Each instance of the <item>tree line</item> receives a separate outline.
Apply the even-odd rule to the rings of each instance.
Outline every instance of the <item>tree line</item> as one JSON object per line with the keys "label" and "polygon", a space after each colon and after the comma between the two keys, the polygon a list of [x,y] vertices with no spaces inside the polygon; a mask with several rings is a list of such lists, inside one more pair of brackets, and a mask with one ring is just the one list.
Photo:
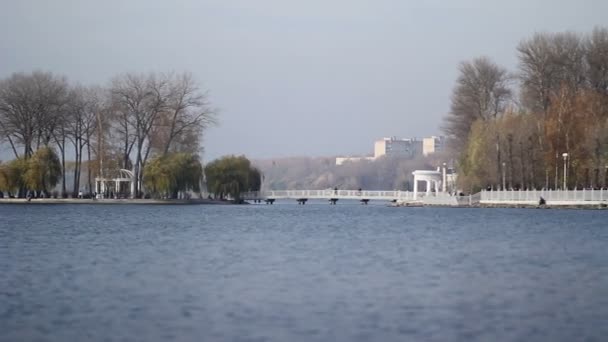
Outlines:
{"label": "tree line", "polygon": [[565,179],[567,188],[608,187],[608,28],[595,28],[592,32],[584,34],[570,32],[538,33],[521,41],[517,47],[518,69],[512,72],[484,56],[460,63],[458,77],[452,93],[450,110],[445,119],[444,128],[451,147],[458,154],[459,184],[463,190],[475,191],[484,188],[561,188]]}
{"label": "tree line", "polygon": [[[110,177],[120,168],[133,170],[135,177],[135,196],[143,196],[144,172],[149,161],[154,158],[155,163],[175,163],[184,167],[189,175],[170,181],[180,185],[178,190],[199,189],[190,178],[200,176],[202,167],[197,156],[202,148],[201,141],[204,130],[216,122],[216,111],[210,104],[207,92],[202,89],[190,73],[152,73],[142,74],[128,73],[117,75],[104,87],[98,85],[86,86],[68,82],[66,77],[43,71],[35,71],[30,73],[15,73],[0,81],[0,143],[9,146],[16,160],[0,164],[0,184],[4,191],[12,192],[18,196],[24,196],[26,190],[49,191],[60,182],[62,196],[67,196],[69,190],[75,196],[83,186],[81,182],[83,169],[86,164],[86,189],[90,192],[94,189],[93,180],[96,176]],[[67,160],[73,160],[73,183],[70,188],[66,181]],[[46,173],[36,172],[36,160],[48,160]],[[175,194],[175,187],[165,187],[158,188]],[[150,173],[161,172],[150,166]]]}

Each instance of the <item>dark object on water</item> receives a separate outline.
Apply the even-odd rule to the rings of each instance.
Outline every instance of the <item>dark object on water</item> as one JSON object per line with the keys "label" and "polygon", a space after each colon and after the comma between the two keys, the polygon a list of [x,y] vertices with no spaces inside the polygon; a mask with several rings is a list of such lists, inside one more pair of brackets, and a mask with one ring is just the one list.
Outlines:
{"label": "dark object on water", "polygon": [[540,205],[546,205],[546,200],[542,197],[540,197],[539,204]]}

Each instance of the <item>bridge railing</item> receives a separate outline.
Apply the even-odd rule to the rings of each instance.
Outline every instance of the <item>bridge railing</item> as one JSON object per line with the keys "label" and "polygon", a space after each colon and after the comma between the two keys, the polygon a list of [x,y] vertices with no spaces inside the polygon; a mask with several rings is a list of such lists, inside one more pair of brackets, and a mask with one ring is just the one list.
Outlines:
{"label": "bridge railing", "polygon": [[[302,198],[311,199],[328,199],[332,198],[353,199],[386,200],[401,200],[399,201],[415,200],[413,192],[407,191],[400,191],[396,190],[388,191],[342,190],[324,189],[326,190],[273,190],[258,192],[250,192],[242,194],[242,198],[246,200],[265,199],[279,199],[283,198],[298,199]],[[425,193],[418,193],[417,200],[425,197]],[[431,196],[437,197],[444,194],[434,192]]]}
{"label": "bridge railing", "polygon": [[475,205],[479,203],[481,198],[481,194],[461,196],[455,196],[448,193],[438,193],[432,192],[428,194],[423,192],[418,192],[416,198],[414,198],[414,193],[409,191],[369,191],[324,189],[326,190],[275,190],[259,192],[253,192],[242,194],[242,199],[247,200],[288,199],[330,199],[373,200],[383,201],[416,202],[424,204],[435,205],[460,206]]}
{"label": "bridge railing", "polygon": [[608,190],[602,189],[585,189],[581,190],[529,190],[481,191],[481,202],[539,202],[541,197],[546,201],[565,202],[583,202],[594,201],[599,202],[608,201]]}

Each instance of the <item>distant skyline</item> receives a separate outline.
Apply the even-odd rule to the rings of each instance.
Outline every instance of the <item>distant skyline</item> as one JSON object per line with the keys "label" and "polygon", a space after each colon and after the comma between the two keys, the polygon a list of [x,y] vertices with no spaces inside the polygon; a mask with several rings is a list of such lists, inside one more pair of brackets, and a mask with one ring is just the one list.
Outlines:
{"label": "distant skyline", "polygon": [[124,0],[91,1],[85,0],[19,0],[0,3],[0,77],[4,78],[15,72],[39,69],[65,75],[73,82],[107,84],[112,76],[122,72],[173,71],[190,71],[209,92],[213,106],[220,109],[219,125],[208,130],[204,136],[205,161],[226,154],[244,154],[253,159],[292,156],[370,155],[375,140],[388,136],[421,137],[441,134],[440,124],[449,107],[449,100],[460,61],[484,55],[513,71],[517,68],[516,45],[536,32],[576,31],[584,34],[599,25],[607,25],[608,1],[598,0],[566,1],[473,1],[337,0],[333,1],[237,0],[184,0],[180,1]]}

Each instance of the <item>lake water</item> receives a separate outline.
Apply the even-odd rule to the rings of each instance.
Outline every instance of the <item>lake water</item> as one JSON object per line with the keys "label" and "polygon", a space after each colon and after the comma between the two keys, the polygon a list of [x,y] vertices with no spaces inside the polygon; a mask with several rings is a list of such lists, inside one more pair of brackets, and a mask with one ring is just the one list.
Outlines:
{"label": "lake water", "polygon": [[284,202],[271,206],[8,205],[0,205],[0,341],[604,341],[608,340],[608,211],[497,209],[396,208],[374,205],[310,203],[304,206]]}

